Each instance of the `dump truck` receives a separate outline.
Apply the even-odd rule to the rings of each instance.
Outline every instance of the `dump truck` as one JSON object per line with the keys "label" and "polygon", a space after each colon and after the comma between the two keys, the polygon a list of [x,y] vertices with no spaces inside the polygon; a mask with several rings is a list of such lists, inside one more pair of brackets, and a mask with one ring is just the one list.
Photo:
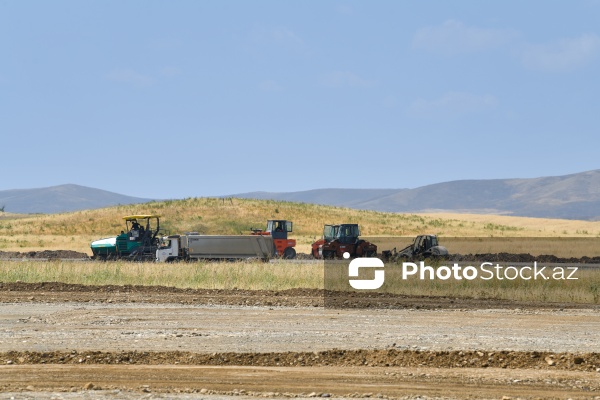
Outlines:
{"label": "dump truck", "polygon": [[201,235],[195,232],[191,232],[180,235],[171,235],[160,238],[158,247],[155,256],[157,262],[189,261],[205,259],[210,260],[222,260],[245,259],[255,258],[267,261],[276,254],[276,250],[272,236],[268,235]]}
{"label": "dump truck", "polygon": [[160,230],[160,215],[130,215],[123,217],[125,224],[125,229],[118,235],[114,237],[105,238],[91,242],[92,259],[105,260],[118,259],[122,259],[138,261],[147,261],[154,260],[157,247],[158,247],[158,237]]}
{"label": "dump truck", "polygon": [[327,259],[340,258],[344,258],[344,253],[348,253],[350,257],[374,257],[377,253],[377,246],[369,242],[359,238],[360,234],[360,230],[358,224],[340,224],[338,225],[325,225],[322,239],[318,240],[311,245],[311,252],[313,257]]}
{"label": "dump truck", "polygon": [[252,234],[253,235],[272,236],[277,255],[282,258],[287,259],[292,259],[296,258],[296,251],[294,248],[296,245],[296,239],[288,239],[288,233],[291,233],[293,225],[291,221],[285,220],[268,220],[266,230],[251,228]]}
{"label": "dump truck", "polygon": [[447,248],[440,245],[436,235],[427,234],[425,235],[418,235],[414,240],[412,244],[399,251],[395,248],[390,251],[386,251],[382,252],[382,257],[386,260],[393,260],[412,259],[416,257],[421,257],[425,258],[434,257],[441,257],[449,255]]}

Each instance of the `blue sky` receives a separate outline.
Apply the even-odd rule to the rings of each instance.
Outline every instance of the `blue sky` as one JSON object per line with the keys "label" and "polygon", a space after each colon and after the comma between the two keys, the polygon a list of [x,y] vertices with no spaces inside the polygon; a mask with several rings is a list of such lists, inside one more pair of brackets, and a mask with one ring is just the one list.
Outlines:
{"label": "blue sky", "polygon": [[43,187],[73,183],[140,197],[171,198],[220,195],[253,191],[293,191],[320,188],[411,188],[444,181],[562,175],[598,168],[600,101],[600,1],[262,1],[0,1],[0,86],[1,190]]}

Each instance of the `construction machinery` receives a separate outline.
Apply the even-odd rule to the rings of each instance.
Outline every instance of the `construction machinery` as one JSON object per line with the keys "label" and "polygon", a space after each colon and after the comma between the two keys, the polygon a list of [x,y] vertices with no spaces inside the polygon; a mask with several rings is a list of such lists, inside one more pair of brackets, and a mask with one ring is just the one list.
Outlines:
{"label": "construction machinery", "polygon": [[205,259],[212,260],[225,260],[257,258],[267,262],[275,253],[275,246],[272,236],[268,235],[200,235],[197,233],[193,232],[180,235],[170,235],[161,238],[155,256],[157,262],[189,261]]}
{"label": "construction machinery", "polygon": [[155,259],[155,255],[158,245],[158,236],[160,229],[160,215],[131,215],[123,217],[125,221],[125,228],[118,236],[97,240],[91,243],[91,249],[93,254],[92,259],[106,260],[113,259],[126,259],[136,261],[146,261]]}
{"label": "construction machinery", "polygon": [[282,258],[287,259],[292,259],[296,258],[296,251],[294,248],[296,245],[296,239],[288,239],[288,233],[291,233],[293,225],[291,221],[283,220],[268,220],[266,230],[251,228],[252,235],[271,236],[273,239],[277,255]]}
{"label": "construction machinery", "polygon": [[311,252],[314,258],[320,258],[328,259],[339,258],[346,258],[343,253],[348,253],[349,257],[374,257],[377,253],[377,246],[367,241],[360,239],[360,230],[358,224],[340,224],[338,225],[325,225],[322,239],[318,240],[311,245]]}
{"label": "construction machinery", "polygon": [[201,235],[196,232],[188,232],[178,235],[169,235],[160,230],[160,215],[131,215],[123,217],[125,221],[125,228],[118,236],[100,239],[91,243],[92,259],[105,260],[121,259],[135,261],[165,261],[211,259],[235,259],[258,258],[262,260],[268,260],[274,257],[293,258],[297,255],[294,247],[297,241],[287,238],[288,233],[292,231],[292,222],[283,220],[268,220],[266,231],[254,230],[252,235]]}
{"label": "construction machinery", "polygon": [[440,245],[436,235],[427,234],[425,235],[418,235],[414,240],[412,244],[399,251],[395,248],[390,251],[382,251],[382,257],[386,260],[395,260],[412,259],[418,257],[426,258],[447,256],[449,254],[447,248]]}

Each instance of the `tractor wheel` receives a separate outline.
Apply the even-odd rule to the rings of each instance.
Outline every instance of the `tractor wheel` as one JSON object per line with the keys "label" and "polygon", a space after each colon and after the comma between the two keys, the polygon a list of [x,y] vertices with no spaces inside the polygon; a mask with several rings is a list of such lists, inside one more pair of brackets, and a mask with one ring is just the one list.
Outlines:
{"label": "tractor wheel", "polygon": [[364,248],[365,244],[365,240],[359,239],[354,246],[354,256],[359,256],[360,253],[360,257],[370,257]]}
{"label": "tractor wheel", "polygon": [[292,259],[296,258],[296,252],[294,248],[292,247],[286,247],[283,253],[283,258],[286,259]]}
{"label": "tractor wheel", "polygon": [[322,252],[323,256],[323,259],[327,260],[328,259],[333,259],[335,258],[335,254],[334,251],[327,250]]}

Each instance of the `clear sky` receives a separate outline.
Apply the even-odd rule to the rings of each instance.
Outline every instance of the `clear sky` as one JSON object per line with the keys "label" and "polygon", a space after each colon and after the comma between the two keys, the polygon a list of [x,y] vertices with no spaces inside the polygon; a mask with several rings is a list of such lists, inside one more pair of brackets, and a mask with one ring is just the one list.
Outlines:
{"label": "clear sky", "polygon": [[451,180],[552,176],[598,169],[600,141],[600,1],[326,1],[182,1],[60,1],[0,0],[0,190],[43,187],[73,183],[140,197],[173,198],[221,195],[253,191],[294,191],[321,188],[410,188]]}

